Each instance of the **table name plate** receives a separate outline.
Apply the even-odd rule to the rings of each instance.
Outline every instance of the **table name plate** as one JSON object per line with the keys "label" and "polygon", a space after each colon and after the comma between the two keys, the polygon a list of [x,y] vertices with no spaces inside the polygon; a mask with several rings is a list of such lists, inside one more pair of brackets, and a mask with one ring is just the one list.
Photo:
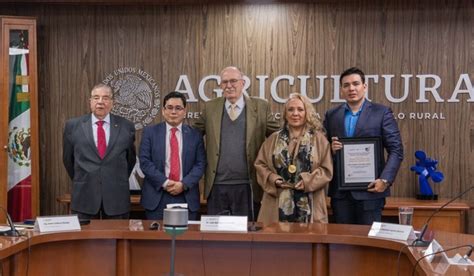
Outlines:
{"label": "table name plate", "polygon": [[247,216],[201,216],[201,223],[200,230],[204,232],[247,232],[247,226],[248,220]]}
{"label": "table name plate", "polygon": [[80,231],[81,229],[78,217],[77,215],[67,215],[65,216],[49,216],[37,217],[35,224],[35,231],[39,231],[41,233],[55,232],[70,231]]}

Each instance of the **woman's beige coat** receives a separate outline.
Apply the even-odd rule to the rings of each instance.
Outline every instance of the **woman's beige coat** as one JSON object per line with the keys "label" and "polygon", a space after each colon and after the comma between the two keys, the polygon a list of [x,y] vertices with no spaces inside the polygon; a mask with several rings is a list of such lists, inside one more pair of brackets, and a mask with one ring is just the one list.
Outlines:
{"label": "woman's beige coat", "polygon": [[[328,223],[328,218],[326,200],[326,188],[332,178],[333,170],[332,159],[330,145],[325,136],[321,132],[317,132],[313,135],[312,142],[312,151],[311,155],[312,161],[312,168],[311,172],[305,172],[300,175],[304,183],[305,191],[310,192],[309,196],[312,202],[312,222],[317,222]],[[282,189],[276,187],[275,180],[281,178],[277,173],[273,166],[272,157],[275,144],[279,132],[275,132],[262,144],[255,163],[258,184],[262,187],[264,193],[258,218],[258,221],[262,222],[267,225],[278,221],[278,197]]]}

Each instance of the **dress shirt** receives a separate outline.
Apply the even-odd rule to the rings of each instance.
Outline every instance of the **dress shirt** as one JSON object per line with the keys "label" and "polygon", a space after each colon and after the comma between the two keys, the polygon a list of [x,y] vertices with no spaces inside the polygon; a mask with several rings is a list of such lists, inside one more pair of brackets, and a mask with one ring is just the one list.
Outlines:
{"label": "dress shirt", "polygon": [[353,113],[353,112],[347,103],[345,105],[345,129],[346,137],[353,137],[355,132],[356,125],[364,106],[365,102],[365,99],[360,108],[357,112]]}
{"label": "dress shirt", "polygon": [[[105,118],[101,121],[104,121],[103,126],[104,132],[105,130],[106,141],[106,145],[110,144],[109,143],[110,133],[110,114],[107,114]],[[95,123],[102,120],[97,119],[93,113],[92,116],[92,121],[91,119],[93,132],[94,142],[97,147],[98,142],[97,133],[97,131],[98,125]]]}
{"label": "dress shirt", "polygon": [[[236,118],[238,118],[242,112],[242,111],[245,106],[244,96],[242,95],[237,101],[235,104],[236,104],[235,110]],[[230,118],[231,104],[227,99],[225,102],[225,108]]]}

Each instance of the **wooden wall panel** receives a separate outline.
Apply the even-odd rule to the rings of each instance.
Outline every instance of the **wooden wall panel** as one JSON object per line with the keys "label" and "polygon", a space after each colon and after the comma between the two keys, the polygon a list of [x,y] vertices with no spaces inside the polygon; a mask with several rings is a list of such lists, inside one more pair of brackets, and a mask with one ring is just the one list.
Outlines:
{"label": "wooden wall panel", "polygon": [[[89,107],[88,101],[91,84],[96,83],[96,67],[94,51],[96,42],[94,15],[86,8],[70,8],[58,7],[54,16],[41,16],[45,21],[38,19],[40,28],[38,42],[41,55],[39,56],[40,102],[40,120],[42,141],[41,168],[42,172],[41,193],[41,213],[66,213],[66,208],[57,204],[56,199],[57,195],[70,192],[70,181],[62,164],[62,133],[64,125],[67,119],[83,114]],[[45,8],[43,12],[50,11]]]}
{"label": "wooden wall panel", "polygon": [[[225,65],[236,64],[253,80],[249,93],[257,96],[259,92],[256,75],[270,75],[265,84],[265,97],[271,101],[273,112],[282,112],[282,105],[271,100],[270,83],[277,76],[287,74],[295,77],[295,85],[290,87],[286,81],[279,84],[277,93],[282,97],[301,90],[297,75],[309,75],[307,94],[314,99],[319,96],[319,81],[314,80],[316,75],[325,75],[323,100],[314,106],[321,115],[335,104],[330,102],[334,87],[330,77],[353,65],[360,66],[369,75],[379,75],[378,83],[369,82],[369,97],[374,101],[390,105],[395,113],[423,112],[442,113],[447,120],[398,120],[405,148],[405,159],[392,191],[395,196],[415,196],[417,189],[416,177],[409,169],[414,163],[414,150],[424,149],[433,157],[440,159],[439,169],[444,172],[446,181],[434,189],[443,197],[450,197],[471,186],[474,142],[474,110],[467,95],[459,95],[460,103],[448,103],[460,75],[466,72],[474,83],[474,11],[472,1],[466,0],[452,1],[370,1],[359,0],[310,3],[248,5],[240,4],[206,4],[161,6],[125,5],[67,5],[23,4],[0,6],[1,14],[35,16],[38,20],[39,73],[41,104],[42,185],[41,204],[43,214],[65,213],[65,208],[56,203],[55,197],[70,190],[70,182],[62,166],[62,130],[66,119],[88,112],[88,96],[90,88],[116,69],[123,67],[141,68],[152,76],[160,85],[161,97],[175,89],[179,75],[187,74],[196,98],[201,77],[218,73]],[[436,103],[432,94],[427,94],[428,103],[416,103],[420,81],[415,77],[419,74],[435,74],[442,78],[442,86],[438,91],[444,102]],[[381,74],[394,74],[391,90],[394,97],[401,97],[404,89],[401,73],[414,75],[409,81],[410,91],[407,100],[401,103],[389,103],[384,94],[384,80]],[[205,86],[206,97],[215,97],[216,82],[209,81]],[[189,111],[198,112],[203,104],[189,103]],[[470,231],[474,233],[474,216],[470,215]],[[463,199],[474,200],[474,194],[469,194]],[[161,110],[155,121],[161,121]],[[140,131],[137,136],[137,145],[141,135]]]}

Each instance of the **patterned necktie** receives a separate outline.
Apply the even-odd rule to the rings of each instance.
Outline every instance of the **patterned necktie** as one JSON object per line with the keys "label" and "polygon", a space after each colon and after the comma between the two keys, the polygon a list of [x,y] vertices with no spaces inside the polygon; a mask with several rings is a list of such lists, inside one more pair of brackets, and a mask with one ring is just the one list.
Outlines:
{"label": "patterned necktie", "polygon": [[104,121],[98,121],[96,122],[97,126],[97,148],[100,158],[103,159],[105,155],[106,151],[106,138],[105,131],[103,127]]}
{"label": "patterned necktie", "polygon": [[237,117],[237,110],[236,112],[237,105],[235,104],[231,104],[230,107],[229,116],[232,121],[234,121]]}
{"label": "patterned necktie", "polygon": [[171,128],[170,145],[170,168],[169,179],[172,180],[176,181],[180,181],[180,168],[179,151],[179,147],[178,140],[176,136],[176,131],[179,129],[175,128]]}

